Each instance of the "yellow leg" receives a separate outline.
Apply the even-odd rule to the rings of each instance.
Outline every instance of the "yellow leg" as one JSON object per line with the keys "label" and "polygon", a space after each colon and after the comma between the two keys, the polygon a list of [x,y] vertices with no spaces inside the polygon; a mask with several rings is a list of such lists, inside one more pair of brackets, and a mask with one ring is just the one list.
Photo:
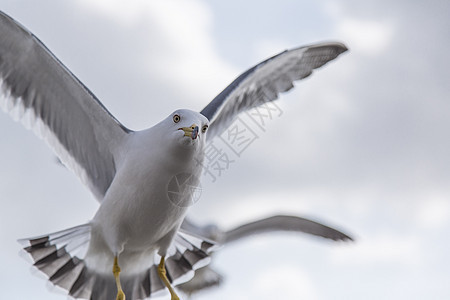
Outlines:
{"label": "yellow leg", "polygon": [[116,300],[126,300],[125,295],[122,289],[119,276],[121,270],[118,264],[118,259],[116,255],[114,258],[113,272],[116,282],[118,292],[117,293]]}
{"label": "yellow leg", "polygon": [[165,262],[165,258],[166,257],[162,256],[158,268],[158,274],[161,279],[165,285],[168,289],[171,295],[171,300],[180,300],[170,283],[166,275]]}

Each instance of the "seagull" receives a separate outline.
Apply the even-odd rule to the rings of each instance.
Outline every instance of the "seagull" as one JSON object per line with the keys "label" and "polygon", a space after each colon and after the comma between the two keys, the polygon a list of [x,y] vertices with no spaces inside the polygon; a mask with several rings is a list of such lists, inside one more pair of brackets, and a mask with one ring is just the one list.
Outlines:
{"label": "seagull", "polygon": [[[197,225],[188,217],[184,218],[181,228],[207,238],[216,242],[222,246],[228,245],[255,235],[278,231],[304,233],[335,241],[353,241],[352,237],[338,230],[312,220],[298,216],[284,215],[275,215],[269,217],[263,218],[253,221],[244,223],[229,230],[223,230],[215,224],[209,224],[202,226]],[[192,279],[182,284],[178,285],[178,289],[187,295],[192,296],[192,295],[208,288],[219,286],[223,281],[223,276],[208,265],[195,271],[195,275]]]}
{"label": "seagull", "polygon": [[208,263],[210,253],[216,246],[214,242],[180,227],[200,182],[206,143],[223,132],[243,112],[278,98],[279,94],[293,88],[293,82],[311,75],[312,71],[341,55],[347,48],[339,42],[325,42],[284,51],[256,65],[238,77],[199,112],[187,109],[179,109],[169,114],[153,127],[139,131],[133,131],[120,123],[82,82],[63,65],[37,37],[9,16],[0,11],[0,65],[1,107],[15,119],[21,122],[48,143],[63,164],[71,169],[101,204],[92,220],[87,223],[58,232],[21,240],[35,267],[48,276],[51,283],[64,289],[73,298],[101,300],[115,298],[121,300],[145,299],[161,291],[169,291],[172,300],[179,299],[173,287],[191,277],[196,269]]}

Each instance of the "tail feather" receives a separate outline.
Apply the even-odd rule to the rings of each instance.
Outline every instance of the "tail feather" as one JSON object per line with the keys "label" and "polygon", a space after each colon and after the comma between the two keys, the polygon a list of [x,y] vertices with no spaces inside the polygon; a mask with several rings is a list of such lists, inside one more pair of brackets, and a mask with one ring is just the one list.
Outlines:
{"label": "tail feather", "polygon": [[187,260],[192,267],[200,265],[198,264],[199,262],[202,263],[202,267],[205,263],[210,262],[208,261],[204,260],[209,258],[208,254],[197,248],[198,249],[190,250],[186,251],[183,255],[183,258]]}
{"label": "tail feather", "polygon": [[150,281],[145,282],[145,284],[150,283],[150,291],[151,293],[147,295],[154,294],[166,288],[164,284],[160,278],[158,274],[157,268],[154,266],[152,266],[149,270],[148,272]]}
{"label": "tail feather", "polygon": [[78,279],[81,274],[82,274],[85,267],[84,263],[78,258],[75,257],[70,260],[49,279],[54,284],[61,287],[66,290],[70,291],[72,287]]}
{"label": "tail feather", "polygon": [[[24,250],[30,255],[34,262],[33,266],[47,275],[51,283],[66,290],[69,295],[77,299],[108,300],[115,298],[117,290],[113,274],[100,273],[88,267],[83,259],[90,239],[90,225],[86,224],[59,232],[20,241],[25,244]],[[184,231],[176,235],[174,244],[166,258],[166,268],[168,279],[174,286],[193,278],[195,270],[209,263],[209,252],[213,249],[214,243]],[[165,285],[159,277],[154,257],[148,257],[144,263],[150,264],[147,270],[138,274],[121,274],[121,281],[127,300],[145,299],[165,289]]]}
{"label": "tail feather", "polygon": [[69,295],[73,296],[75,298],[89,298],[89,296],[91,292],[93,287],[94,281],[92,276],[89,276],[89,273],[86,267],[83,267],[83,268],[77,279],[75,281],[70,288],[69,293]]}
{"label": "tail feather", "polygon": [[178,251],[166,261],[166,269],[170,277],[171,282],[172,282],[184,275],[189,274],[192,272],[193,268],[192,264],[183,256],[183,254]]}
{"label": "tail feather", "polygon": [[185,231],[179,231],[175,239],[175,243],[174,248],[176,249],[166,261],[166,269],[169,281],[173,284],[176,285],[183,283],[191,279],[194,275],[194,271],[206,265],[210,262],[210,258],[209,253],[214,249],[215,243],[211,241]]}

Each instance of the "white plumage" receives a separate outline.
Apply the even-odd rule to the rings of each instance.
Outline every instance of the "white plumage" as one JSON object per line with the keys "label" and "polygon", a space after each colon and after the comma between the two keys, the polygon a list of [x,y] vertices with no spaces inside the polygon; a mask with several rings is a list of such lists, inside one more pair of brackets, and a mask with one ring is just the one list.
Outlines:
{"label": "white plumage", "polygon": [[[60,232],[26,240],[26,250],[33,258],[36,267],[46,274],[53,283],[64,288],[74,297],[100,300],[115,297],[116,285],[111,271],[115,257],[119,257],[122,285],[128,299],[143,299],[166,287],[156,273],[155,255],[165,256],[169,282],[175,284],[182,281],[206,260],[214,243],[179,229],[189,205],[181,205],[192,197],[189,187],[196,187],[201,174],[205,143],[227,128],[239,113],[277,98],[279,93],[293,88],[293,82],[310,75],[313,69],[318,68],[347,50],[343,44],[327,43],[308,46],[283,52],[261,63],[242,74],[199,113],[189,110],[177,110],[153,127],[142,131],[133,131],[120,124],[85,86],[32,34],[7,15],[0,13],[0,76],[2,108],[32,129],[49,144],[63,163],[77,175],[102,204],[90,223]],[[175,180],[183,192],[170,194],[170,184]],[[83,255],[74,252],[84,247],[88,250]],[[174,202],[173,195],[181,196]]]}

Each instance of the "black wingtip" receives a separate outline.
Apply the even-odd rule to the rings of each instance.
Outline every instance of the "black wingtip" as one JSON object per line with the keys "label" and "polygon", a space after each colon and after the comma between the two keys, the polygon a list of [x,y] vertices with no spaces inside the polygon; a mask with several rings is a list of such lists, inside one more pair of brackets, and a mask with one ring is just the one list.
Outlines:
{"label": "black wingtip", "polygon": [[339,230],[331,228],[332,229],[335,231],[335,235],[331,237],[328,237],[322,236],[329,239],[331,239],[336,242],[340,242],[351,243],[355,242],[355,238]]}
{"label": "black wingtip", "polygon": [[335,241],[350,242],[355,242],[355,239],[352,237],[348,235],[344,234],[342,235],[344,236],[340,237],[341,238]]}
{"label": "black wingtip", "polygon": [[336,45],[338,50],[339,54],[341,54],[345,52],[349,51],[349,49],[346,45],[342,43],[339,43]]}
{"label": "black wingtip", "polygon": [[327,42],[323,42],[311,44],[307,46],[299,47],[302,48],[316,49],[319,48],[326,48],[330,49],[331,48],[335,50],[337,55],[336,56],[336,57],[341,54],[347,51],[349,51],[349,49],[344,43],[335,41],[325,41]]}

